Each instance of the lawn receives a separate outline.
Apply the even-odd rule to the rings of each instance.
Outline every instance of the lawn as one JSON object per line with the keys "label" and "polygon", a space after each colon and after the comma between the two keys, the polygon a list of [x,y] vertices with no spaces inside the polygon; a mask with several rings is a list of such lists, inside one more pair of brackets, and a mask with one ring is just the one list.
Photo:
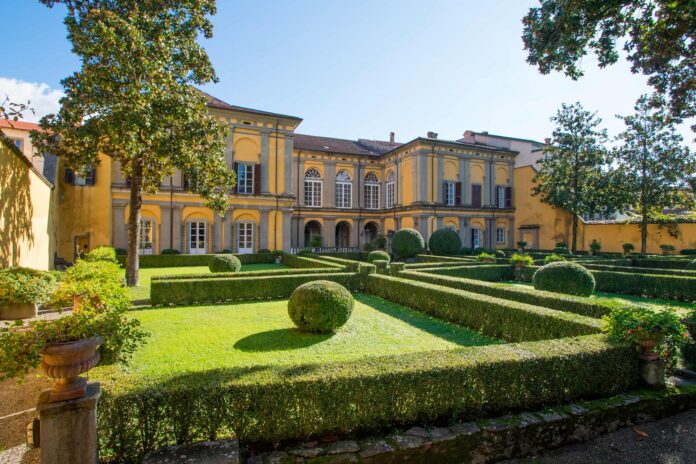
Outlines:
{"label": "lawn", "polygon": [[[210,272],[207,266],[198,266],[194,267],[178,267],[156,268],[144,268],[140,269],[140,286],[129,289],[132,301],[136,301],[149,300],[150,296],[150,283],[153,276],[179,275],[188,274],[208,274]],[[250,264],[242,265],[241,272],[270,270],[288,268],[284,264]]]}
{"label": "lawn", "polygon": [[[151,335],[146,345],[137,351],[127,369],[136,374],[164,374],[170,376],[180,373],[221,368],[252,367],[345,361],[367,357],[453,349],[458,347],[487,345],[501,342],[466,328],[439,320],[371,295],[357,294],[353,313],[347,324],[335,335],[315,335],[302,333],[295,329],[287,313],[287,300],[206,306],[172,307],[140,310],[131,313]],[[99,378],[101,370],[111,368],[98,368],[93,371],[93,378]]]}

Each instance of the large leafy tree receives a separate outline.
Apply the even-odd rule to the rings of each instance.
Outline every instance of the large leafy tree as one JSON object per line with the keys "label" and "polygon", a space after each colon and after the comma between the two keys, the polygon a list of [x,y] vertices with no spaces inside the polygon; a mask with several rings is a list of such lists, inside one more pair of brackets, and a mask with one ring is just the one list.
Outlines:
{"label": "large leafy tree", "polygon": [[531,8],[523,20],[524,29],[523,39],[528,55],[527,61],[538,68],[544,75],[554,70],[563,72],[575,80],[584,74],[578,65],[589,51],[595,52],[601,67],[616,63],[620,56],[618,44],[622,43],[634,73],[641,73],[649,77],[648,82],[661,94],[669,94],[671,114],[680,120],[696,115],[696,2],[692,0],[540,0],[540,6]]}
{"label": "large leafy tree", "polygon": [[208,16],[215,14],[215,0],[40,0],[48,7],[61,3],[68,9],[65,21],[74,52],[82,61],[81,69],[62,81],[65,92],[59,113],[44,117],[40,124],[47,132],[33,134],[39,146],[64,158],[67,164],[81,172],[99,163],[102,154],[119,162],[124,176],[130,183],[130,203],[128,224],[127,283],[138,286],[138,257],[142,193],[156,191],[163,178],[172,174],[176,168],[196,176],[195,188],[219,213],[226,207],[227,193],[234,182],[234,175],[227,169],[224,158],[225,129],[207,110],[205,98],[192,86],[217,80],[207,54],[198,42],[199,36],[211,38],[213,28]]}
{"label": "large leafy tree", "polygon": [[624,190],[630,197],[631,204],[638,206],[641,214],[641,254],[647,253],[647,226],[653,215],[661,213],[662,209],[679,206],[684,207],[694,207],[694,188],[696,184],[696,156],[683,144],[683,139],[675,129],[674,121],[665,108],[664,98],[643,96],[635,104],[635,114],[623,117],[619,116],[627,127],[617,138],[622,144],[614,151],[618,169],[625,179]]}
{"label": "large leafy tree", "polygon": [[552,140],[543,147],[544,157],[539,161],[540,169],[534,179],[533,195],[539,195],[542,201],[553,206],[567,210],[573,216],[572,229],[572,251],[577,251],[578,221],[583,214],[608,214],[614,211],[618,205],[616,200],[612,194],[615,189],[612,177],[608,171],[608,153],[605,147],[607,133],[605,129],[600,128],[601,120],[596,114],[584,109],[580,103],[570,105],[564,104],[550,120],[556,124]]}

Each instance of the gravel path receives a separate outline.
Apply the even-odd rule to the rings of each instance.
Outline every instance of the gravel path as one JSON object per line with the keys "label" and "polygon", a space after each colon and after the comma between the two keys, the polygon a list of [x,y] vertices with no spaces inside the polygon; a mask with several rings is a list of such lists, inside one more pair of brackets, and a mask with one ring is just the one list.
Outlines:
{"label": "gravel path", "polygon": [[590,441],[560,448],[549,452],[535,458],[503,461],[507,464],[670,464],[689,464],[696,463],[696,408],[662,420],[622,429],[602,436]]}

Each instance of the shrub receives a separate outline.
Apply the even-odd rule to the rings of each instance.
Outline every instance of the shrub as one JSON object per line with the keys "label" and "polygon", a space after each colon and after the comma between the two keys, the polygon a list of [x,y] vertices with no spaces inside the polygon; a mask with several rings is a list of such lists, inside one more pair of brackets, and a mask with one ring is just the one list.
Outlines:
{"label": "shrub", "polygon": [[518,248],[523,249],[527,246],[527,242],[525,241],[517,241],[516,244]]}
{"label": "shrub", "polygon": [[556,247],[555,249],[554,247],[553,253],[563,255],[570,255],[573,253],[566,247]]}
{"label": "shrub", "polygon": [[372,263],[376,266],[376,269],[377,273],[382,274],[387,274],[389,270],[389,261],[383,260],[376,260]]}
{"label": "shrub", "polygon": [[668,255],[675,251],[675,247],[673,245],[665,244],[661,244],[660,247],[664,255]]}
{"label": "shrub", "polygon": [[425,247],[425,243],[423,238],[419,232],[413,229],[406,228],[398,230],[392,237],[392,250],[400,259],[408,259],[424,252]]}
{"label": "shrub", "polygon": [[595,288],[595,279],[590,271],[577,263],[567,262],[554,262],[546,265],[537,270],[533,276],[533,283],[535,289],[568,294],[588,296],[591,295]]}
{"label": "shrub", "polygon": [[127,254],[127,250],[123,248],[116,248],[115,250],[115,254],[118,256],[126,256]]}
{"label": "shrub", "polygon": [[496,258],[495,254],[490,254],[485,252],[481,252],[477,257],[477,260],[483,262],[495,262]]}
{"label": "shrub", "polygon": [[523,267],[533,265],[534,261],[531,256],[522,254],[514,253],[510,259],[511,264],[516,267]]}
{"label": "shrub", "polygon": [[689,270],[696,270],[696,259],[695,259],[691,261],[686,265],[686,269]]}
{"label": "shrub", "polygon": [[[302,256],[287,254],[284,253],[282,260],[284,264],[293,268],[309,269],[324,268],[341,269],[345,267],[343,262],[335,262],[333,258],[310,254],[306,256]],[[356,265],[355,271],[357,271],[357,267]]]}
{"label": "shrub", "polygon": [[555,254],[551,254],[544,257],[544,264],[548,264],[552,262],[566,261],[565,257]]}
{"label": "shrub", "polygon": [[382,260],[387,261],[387,263],[391,261],[390,255],[387,252],[379,250],[376,250],[369,253],[367,259],[368,262],[372,263],[376,260]]}
{"label": "shrub", "polygon": [[265,248],[263,249],[258,250],[258,253],[261,254],[265,254],[272,253],[271,250]]}
{"label": "shrub", "polygon": [[508,280],[512,279],[514,276],[512,267],[508,265],[493,265],[483,265],[463,266],[440,268],[432,269],[428,271],[424,271],[432,274],[443,275],[488,281],[494,282]]}
{"label": "shrub", "polygon": [[556,248],[568,248],[568,246],[566,242],[560,241],[562,242],[557,242],[555,245]]}
{"label": "shrub", "polygon": [[386,236],[382,234],[378,234],[373,240],[363,245],[363,250],[368,252],[376,250],[382,250],[386,249],[387,244],[387,240]]}
{"label": "shrub", "polygon": [[160,253],[160,254],[165,255],[176,255],[180,254],[180,251],[176,249],[168,248],[167,249],[163,249]]}
{"label": "shrub", "polygon": [[683,255],[696,255],[696,249],[684,249],[679,252]]}
{"label": "shrub", "polygon": [[438,255],[454,255],[461,249],[462,243],[458,233],[450,228],[442,228],[444,229],[439,229],[432,233],[429,239],[428,246],[432,253]]}
{"label": "shrub", "polygon": [[624,256],[625,255],[629,255],[635,250],[635,246],[631,243],[624,243],[622,246]]}
{"label": "shrub", "polygon": [[23,304],[27,303],[40,304],[47,302],[56,286],[56,276],[50,272],[21,267],[12,267],[0,270],[0,305]]}
{"label": "shrub", "polygon": [[[183,267],[196,266],[208,266],[211,257],[221,254],[230,254],[230,252],[220,252],[213,254],[202,254],[198,255],[186,254],[174,254],[142,255],[139,256],[139,263],[141,268]],[[271,254],[262,254],[257,253],[253,254],[238,254],[234,255],[240,260],[241,265],[250,264],[275,263],[275,257]],[[119,263],[125,264],[125,256],[117,256]]]}
{"label": "shrub", "polygon": [[293,322],[300,330],[311,333],[333,333],[347,322],[352,312],[354,302],[351,293],[344,287],[334,282],[323,280],[318,280],[301,285],[294,290],[288,302],[288,313]]}
{"label": "shrub", "polygon": [[601,252],[601,243],[599,242],[595,239],[594,238],[590,244],[590,252],[591,250],[592,254],[597,254],[600,250]]}
{"label": "shrub", "polygon": [[596,290],[608,292],[641,296],[652,298],[660,298],[691,302],[696,301],[696,278],[692,277],[671,275],[658,275],[603,271],[593,271],[596,281]]}
{"label": "shrub", "polygon": [[116,252],[114,248],[109,246],[98,246],[86,254],[82,259],[86,261],[107,261],[115,263],[117,262],[116,256]]}
{"label": "shrub", "polygon": [[222,254],[220,255],[216,255],[211,258],[208,266],[211,272],[238,272],[241,268],[241,263],[239,259],[235,256],[230,254]]}
{"label": "shrub", "polygon": [[506,256],[505,252],[502,250],[495,250],[494,253],[497,256],[495,257],[505,258]]}
{"label": "shrub", "polygon": [[317,248],[322,247],[323,241],[323,239],[321,235],[315,235],[310,238],[309,245],[312,248]]}

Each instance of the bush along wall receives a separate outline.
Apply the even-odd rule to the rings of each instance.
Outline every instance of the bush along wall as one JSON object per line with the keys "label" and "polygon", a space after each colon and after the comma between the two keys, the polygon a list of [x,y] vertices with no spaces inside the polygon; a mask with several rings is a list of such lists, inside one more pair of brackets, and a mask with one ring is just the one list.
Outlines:
{"label": "bush along wall", "polygon": [[634,267],[626,266],[598,265],[582,263],[585,267],[591,270],[622,272],[641,274],[662,275],[676,275],[696,277],[696,270],[655,268]]}
{"label": "bush along wall", "polygon": [[500,265],[492,264],[488,265],[482,264],[474,266],[462,266],[431,269],[429,270],[421,270],[421,272],[426,272],[439,275],[445,275],[453,277],[460,277],[494,282],[499,281],[512,280],[514,277],[514,270],[512,266],[508,265]]}
{"label": "bush along wall", "polygon": [[[141,255],[139,258],[139,267],[144,268],[179,267],[202,266],[208,266],[211,258],[215,254],[188,255],[190,254],[161,254],[157,255]],[[275,256],[270,253],[257,253],[255,254],[235,254],[242,264],[266,264],[275,262]],[[126,256],[121,255],[117,255],[117,260],[121,265],[125,265]]]}
{"label": "bush along wall", "polygon": [[685,269],[689,262],[688,260],[682,259],[669,259],[649,258],[647,259],[633,259],[631,264],[635,267],[657,268],[668,269]]}
{"label": "bush along wall", "polygon": [[386,427],[405,426],[415,423],[475,419],[490,415],[537,408],[543,405],[568,403],[581,398],[613,395],[634,387],[638,381],[637,357],[631,349],[610,343],[602,334],[576,338],[372,358],[350,362],[303,366],[265,366],[258,369],[222,369],[186,374],[174,377],[107,376],[103,383],[98,416],[100,455],[105,461],[138,462],[149,451],[167,446],[215,439],[234,434],[244,443],[256,442],[275,443],[286,440],[307,439],[331,432],[338,434],[373,431]]}
{"label": "bush along wall", "polygon": [[665,275],[655,275],[602,271],[592,271],[596,280],[596,290],[624,294],[643,296],[653,298],[661,298],[692,302],[696,301],[696,278],[692,277]]}
{"label": "bush along wall", "polygon": [[329,280],[340,284],[351,290],[359,290],[363,288],[366,274],[342,273],[315,273],[309,274],[257,277],[189,279],[155,280],[151,282],[150,300],[152,305],[183,305],[252,300],[265,300],[289,297],[293,290],[302,284],[316,280]]}
{"label": "bush along wall", "polygon": [[511,341],[540,340],[591,334],[600,332],[600,321],[592,318],[475,293],[401,278],[378,275],[371,275],[367,280],[367,290],[381,297],[407,306],[414,309],[439,318],[479,330],[486,335]]}
{"label": "bush along wall", "polygon": [[334,273],[345,272],[345,269],[337,268],[303,268],[293,269],[275,269],[258,271],[238,272],[229,272],[202,274],[186,274],[174,275],[152,276],[151,281],[162,280],[184,280],[232,278],[246,278],[272,276],[301,275],[311,274]]}

